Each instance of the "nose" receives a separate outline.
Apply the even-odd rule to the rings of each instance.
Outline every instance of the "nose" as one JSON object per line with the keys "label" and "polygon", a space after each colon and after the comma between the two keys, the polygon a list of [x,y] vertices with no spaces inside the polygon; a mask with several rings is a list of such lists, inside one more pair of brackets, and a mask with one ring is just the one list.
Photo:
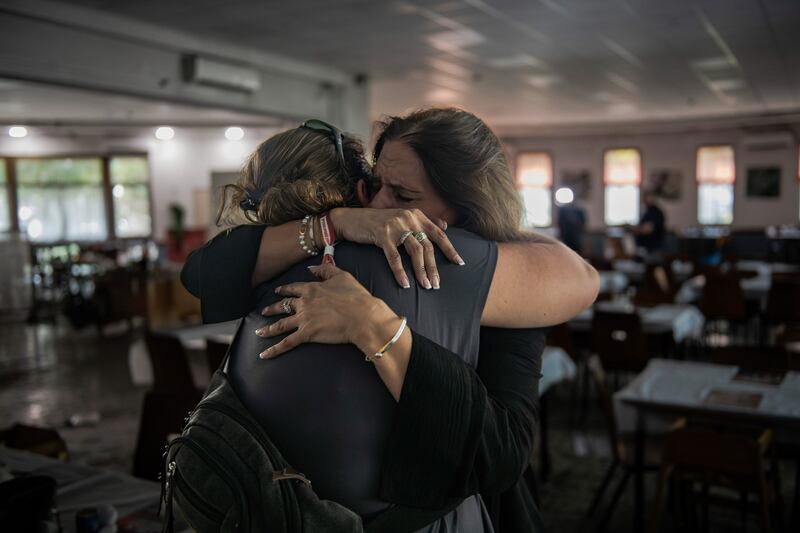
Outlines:
{"label": "nose", "polygon": [[391,194],[389,191],[389,187],[382,187],[373,197],[368,207],[373,208],[391,208],[393,204]]}

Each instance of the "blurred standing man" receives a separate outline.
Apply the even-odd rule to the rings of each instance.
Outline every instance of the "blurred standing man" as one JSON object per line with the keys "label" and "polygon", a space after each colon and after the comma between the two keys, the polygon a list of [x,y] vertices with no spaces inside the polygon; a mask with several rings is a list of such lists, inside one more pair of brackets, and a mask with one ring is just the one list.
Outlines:
{"label": "blurred standing man", "polygon": [[[573,201],[573,193],[570,191],[560,203],[558,210],[558,217],[559,237],[562,242],[577,253],[581,255],[582,239],[586,223],[586,216],[584,210]],[[560,201],[557,194],[556,202]]]}
{"label": "blurred standing man", "polygon": [[648,257],[660,254],[664,249],[666,219],[663,211],[656,203],[656,199],[655,194],[651,191],[646,191],[643,196],[644,212],[637,226],[633,228],[637,247],[645,250]]}

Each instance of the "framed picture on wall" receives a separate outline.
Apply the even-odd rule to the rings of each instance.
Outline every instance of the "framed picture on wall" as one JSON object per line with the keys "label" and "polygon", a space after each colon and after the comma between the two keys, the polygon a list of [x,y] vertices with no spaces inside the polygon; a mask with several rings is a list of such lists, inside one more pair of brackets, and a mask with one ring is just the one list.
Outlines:
{"label": "framed picture on wall", "polygon": [[765,198],[776,198],[780,196],[781,168],[774,166],[769,167],[751,167],[747,169],[747,176],[746,189],[748,197]]}
{"label": "framed picture on wall", "polygon": [[587,169],[581,169],[579,170],[566,170],[562,171],[560,186],[571,189],[576,200],[586,200],[590,196],[591,190],[591,172]]}
{"label": "framed picture on wall", "polygon": [[646,189],[652,191],[657,197],[665,200],[674,201],[678,200],[682,197],[683,179],[683,171],[676,169],[656,169],[651,172],[648,178]]}

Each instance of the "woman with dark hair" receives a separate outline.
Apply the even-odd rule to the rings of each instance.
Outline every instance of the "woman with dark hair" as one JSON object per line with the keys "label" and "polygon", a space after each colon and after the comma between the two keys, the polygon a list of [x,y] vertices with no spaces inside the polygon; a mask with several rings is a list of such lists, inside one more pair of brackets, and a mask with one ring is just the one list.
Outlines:
{"label": "woman with dark hair", "polygon": [[[346,247],[336,251],[346,266],[351,255],[364,255],[349,265],[359,279],[376,285],[369,288],[395,301],[390,307],[368,293],[352,275],[327,267],[322,283],[285,285],[299,276],[294,268],[278,280],[279,292],[292,296],[268,306],[266,314],[290,311],[293,315],[258,330],[267,337],[297,329],[263,354],[272,358],[303,342],[352,343],[368,356],[377,356],[374,368],[397,404],[392,411],[374,413],[386,446],[379,460],[378,497],[385,501],[433,510],[427,521],[467,498],[438,528],[460,523],[459,531],[489,531],[474,510],[474,494],[481,492],[487,499],[514,488],[504,499],[491,499],[494,523],[503,513],[503,529],[537,521],[527,487],[516,484],[527,463],[533,426],[538,361],[543,333],[524,329],[510,335],[488,329],[481,334],[481,355],[475,375],[477,335],[469,324],[527,327],[557,323],[591,303],[596,291],[596,273],[550,241],[533,239],[518,232],[521,208],[496,136],[475,116],[458,110],[432,110],[388,124],[376,148],[380,186],[373,201],[386,207],[407,205],[417,210],[334,209],[330,214],[335,233],[345,239],[381,245],[401,286],[409,286],[397,248],[402,243],[410,254],[417,280],[425,288],[450,286],[449,294],[389,290],[370,249]],[[252,296],[251,286],[271,277],[297,261],[297,233],[286,231],[290,223],[252,231],[242,240],[242,228],[213,241],[191,259],[183,273],[187,286],[202,297],[205,318],[232,318]],[[242,390],[251,386],[249,407],[266,420],[269,432],[282,424],[274,402],[271,413],[266,389],[252,389],[253,375],[273,364],[302,364],[302,350],[256,367],[254,353],[236,356],[253,345],[246,342],[244,347],[235,346],[230,371]],[[441,267],[448,275],[442,281],[426,231],[457,261],[447,237],[423,213],[452,225],[463,225],[491,239],[519,239],[518,243],[495,245],[450,230],[471,265],[484,266],[470,271],[446,263]],[[248,241],[260,251],[249,250],[242,267],[215,273],[221,254]],[[464,360],[407,328],[392,308],[405,307],[419,328],[458,353],[473,352]],[[415,142],[437,145],[445,157],[438,162],[434,152],[416,151]],[[323,229],[312,216],[299,225],[301,235]],[[438,305],[446,312],[430,325],[437,313],[425,315],[421,310]],[[305,372],[327,372],[333,382],[335,367],[306,367]],[[455,329],[448,321],[464,314],[474,317]],[[217,298],[215,281],[225,284],[228,298]],[[466,186],[453,184],[452,162]],[[540,291],[546,310],[531,303]],[[361,200],[366,202],[365,180],[358,184]],[[275,390],[279,381],[262,376]],[[240,185],[250,196],[253,183]],[[441,198],[449,188],[455,200]],[[381,403],[376,393],[369,408]],[[395,343],[387,350],[385,345],[390,336]],[[487,353],[488,344],[501,350]],[[552,299],[563,288],[559,302]],[[304,241],[301,252],[310,250]],[[537,277],[525,280],[532,271]]]}

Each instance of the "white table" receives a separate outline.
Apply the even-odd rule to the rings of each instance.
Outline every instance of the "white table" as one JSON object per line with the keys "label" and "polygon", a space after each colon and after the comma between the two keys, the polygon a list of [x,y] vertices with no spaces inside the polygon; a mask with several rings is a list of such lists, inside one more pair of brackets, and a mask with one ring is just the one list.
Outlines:
{"label": "white table", "polygon": [[595,309],[613,312],[629,312],[636,310],[641,317],[642,327],[645,334],[663,334],[671,332],[675,342],[680,343],[686,340],[701,338],[706,319],[696,306],[685,304],[663,304],[650,308],[634,308],[629,302],[600,302],[585,310],[569,321],[569,327],[577,331],[590,331]]}
{"label": "white table", "polygon": [[[644,492],[643,469],[644,442],[648,421],[654,417],[674,417],[690,415],[713,419],[717,424],[729,421],[733,424],[744,422],[774,428],[776,442],[800,443],[800,372],[788,372],[779,386],[732,380],[738,371],[737,367],[694,362],[653,359],[643,372],[624,388],[613,395],[620,429],[633,427],[635,431],[635,480],[636,484],[635,503],[636,530],[643,530],[644,520]],[[704,403],[707,397],[714,388],[735,391],[761,393],[762,399],[756,407],[727,406]]]}
{"label": "white table", "polygon": [[599,293],[603,294],[612,293],[619,293],[623,291],[628,287],[629,283],[628,277],[624,273],[615,271],[599,271]]}
{"label": "white table", "polygon": [[[162,330],[158,333],[169,333],[178,337],[186,351],[190,370],[194,384],[199,388],[203,388],[207,385],[213,369],[208,369],[208,364],[205,356],[206,340],[210,339],[229,344],[233,340],[239,320],[212,324],[191,326],[167,330]],[[148,386],[153,384],[153,375],[151,363],[144,340],[140,339],[131,343],[129,350],[129,370],[133,384],[139,386]]]}
{"label": "white table", "polygon": [[[102,505],[112,505],[117,511],[120,518],[133,513],[144,512],[143,520],[154,525],[161,523],[155,514],[160,496],[160,487],[158,483],[137,478],[123,473],[100,469],[77,463],[63,462],[43,456],[0,446],[0,463],[5,463],[5,468],[16,474],[26,473],[49,476],[55,479],[57,486],[56,503],[64,533],[75,532],[75,514],[82,509]],[[176,525],[178,532],[185,527],[176,515]]]}

